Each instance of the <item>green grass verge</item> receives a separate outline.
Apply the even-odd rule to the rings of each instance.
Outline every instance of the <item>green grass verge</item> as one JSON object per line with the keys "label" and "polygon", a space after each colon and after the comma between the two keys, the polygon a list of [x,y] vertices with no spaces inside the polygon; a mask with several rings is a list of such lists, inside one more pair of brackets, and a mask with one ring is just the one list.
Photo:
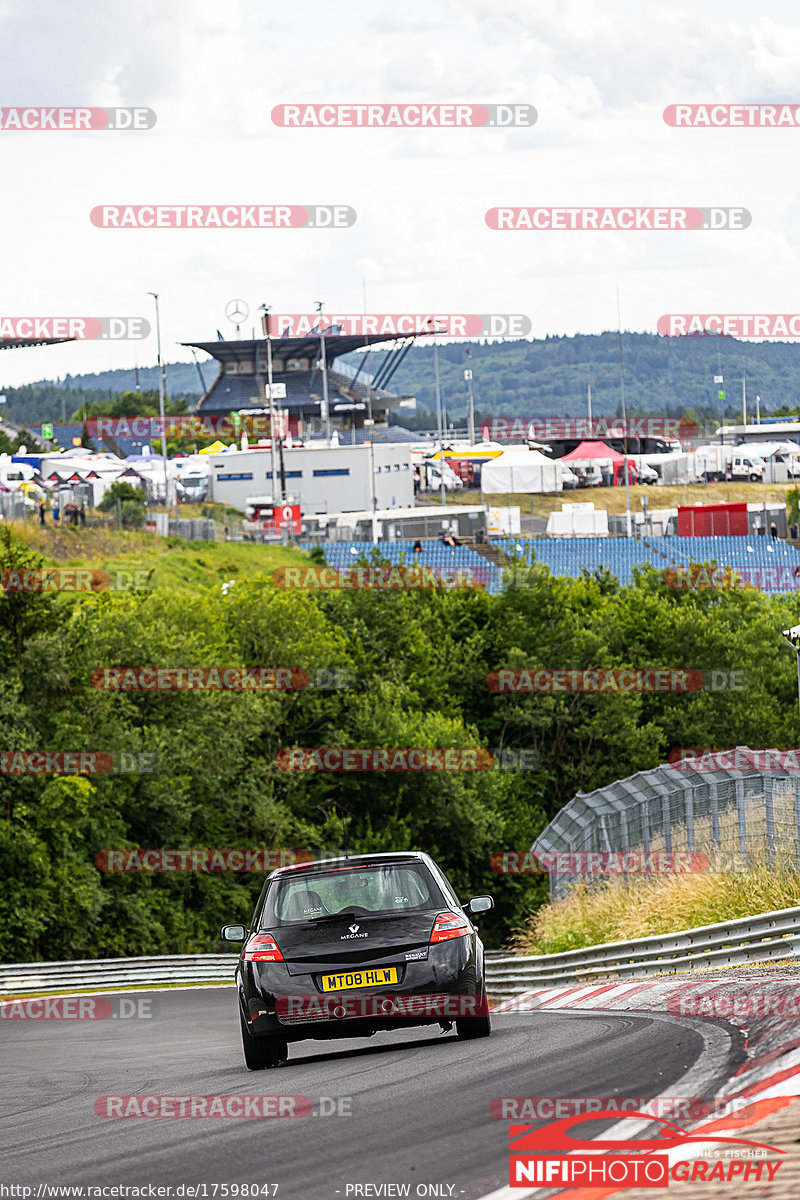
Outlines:
{"label": "green grass verge", "polygon": [[737,871],[704,871],[700,873],[618,878],[576,886],[561,900],[542,906],[513,938],[510,949],[520,954],[558,953],[600,944],[662,934],[738,919],[766,912],[800,906],[800,877],[789,861],[772,864],[766,856],[753,855],[749,865]]}
{"label": "green grass verge", "polygon": [[143,573],[136,580],[150,574],[149,588],[192,591],[219,585],[226,580],[268,576],[278,567],[308,563],[307,553],[298,549],[245,542],[210,542],[158,537],[149,534],[108,529],[40,527],[31,523],[10,522],[12,533],[29,547],[42,555],[48,565],[79,566],[87,564],[107,572]]}

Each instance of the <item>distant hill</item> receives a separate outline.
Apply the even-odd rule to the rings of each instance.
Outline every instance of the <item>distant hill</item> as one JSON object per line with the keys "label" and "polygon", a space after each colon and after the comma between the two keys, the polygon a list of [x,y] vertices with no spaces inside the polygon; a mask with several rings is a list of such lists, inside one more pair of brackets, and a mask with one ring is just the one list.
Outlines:
{"label": "distant hill", "polygon": [[[439,347],[439,367],[442,396],[448,412],[463,418],[467,407],[467,385],[463,377],[464,367],[472,367],[475,407],[485,413],[526,416],[574,416],[586,414],[587,385],[591,383],[594,415],[617,415],[620,405],[619,342],[617,332],[491,344],[448,344]],[[742,378],[745,374],[749,413],[754,412],[755,395],[760,393],[763,413],[785,406],[795,407],[800,400],[800,346],[790,343],[745,343],[732,338],[705,337],[672,339],[652,334],[625,333],[622,338],[626,405],[632,411],[664,413],[677,416],[690,409],[706,418],[741,414]],[[388,384],[392,391],[416,395],[419,407],[435,408],[433,347],[415,345]],[[718,401],[714,375],[724,375],[725,402]],[[370,372],[385,352],[374,351],[371,357]]]}
{"label": "distant hill", "polygon": [[[616,331],[598,335],[579,335],[528,341],[442,344],[439,349],[441,391],[448,415],[463,421],[467,406],[467,386],[462,372],[471,366],[476,409],[485,414],[532,416],[585,416],[587,385],[591,383],[594,415],[616,415],[620,408],[619,344]],[[795,408],[800,400],[800,347],[789,342],[747,343],[731,338],[705,337],[670,339],[653,334],[626,333],[622,336],[626,402],[630,412],[650,412],[678,416],[690,410],[705,420],[741,414],[741,378],[746,376],[749,413],[754,412],[756,393],[760,394],[764,414],[783,407]],[[83,402],[93,403],[136,387],[133,369],[67,377],[59,382],[45,381],[19,388],[0,387],[9,396],[4,415],[21,424],[60,419],[64,408],[68,418]],[[420,409],[435,409],[433,349],[429,344],[411,347],[387,387],[395,393],[416,395]],[[202,393],[195,363],[176,363],[167,365],[168,395],[185,397],[194,404]],[[158,387],[156,367],[138,370],[141,390]],[[374,375],[389,351],[377,349],[371,353],[367,370]],[[200,364],[208,387],[216,376],[216,362]],[[723,374],[726,401],[718,401],[714,375]],[[345,359],[356,366],[362,359],[357,353]],[[397,414],[404,421],[410,413]]]}

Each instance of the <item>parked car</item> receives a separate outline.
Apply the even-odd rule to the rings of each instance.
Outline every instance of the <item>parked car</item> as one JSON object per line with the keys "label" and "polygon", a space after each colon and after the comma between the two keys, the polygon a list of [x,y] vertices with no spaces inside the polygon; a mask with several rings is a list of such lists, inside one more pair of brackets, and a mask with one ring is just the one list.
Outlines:
{"label": "parked car", "polygon": [[578,488],[579,484],[579,480],[577,474],[565,463],[559,463],[561,483],[564,490],[573,490]]}
{"label": "parked car", "polygon": [[650,465],[641,460],[636,462],[637,481],[642,484],[651,485],[657,483],[660,477],[657,471]]}

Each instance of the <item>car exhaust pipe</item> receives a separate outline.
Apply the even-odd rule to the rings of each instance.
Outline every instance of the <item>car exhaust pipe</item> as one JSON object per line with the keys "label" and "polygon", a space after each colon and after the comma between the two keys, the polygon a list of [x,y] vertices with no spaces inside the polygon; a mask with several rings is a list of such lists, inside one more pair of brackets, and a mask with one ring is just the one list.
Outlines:
{"label": "car exhaust pipe", "polygon": [[385,1015],[390,1015],[394,1010],[394,1004],[392,1000],[386,999],[381,1002],[380,1008]]}
{"label": "car exhaust pipe", "polygon": [[335,1018],[340,1019],[346,1015],[346,1011],[345,1007],[341,1005],[337,1005],[333,1010],[332,1014]]}

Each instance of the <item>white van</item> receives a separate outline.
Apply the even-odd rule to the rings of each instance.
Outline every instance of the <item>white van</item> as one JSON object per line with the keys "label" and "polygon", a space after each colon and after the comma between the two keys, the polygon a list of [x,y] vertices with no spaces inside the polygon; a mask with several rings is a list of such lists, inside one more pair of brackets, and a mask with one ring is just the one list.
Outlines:
{"label": "white van", "polygon": [[731,457],[730,472],[733,479],[747,479],[754,482],[763,480],[764,473],[766,466],[764,460],[755,455],[737,452]]}
{"label": "white van", "polygon": [[436,461],[428,461],[422,464],[425,469],[427,480],[425,487],[429,491],[435,491],[441,488],[443,478],[446,492],[464,488],[463,482],[447,463]]}

